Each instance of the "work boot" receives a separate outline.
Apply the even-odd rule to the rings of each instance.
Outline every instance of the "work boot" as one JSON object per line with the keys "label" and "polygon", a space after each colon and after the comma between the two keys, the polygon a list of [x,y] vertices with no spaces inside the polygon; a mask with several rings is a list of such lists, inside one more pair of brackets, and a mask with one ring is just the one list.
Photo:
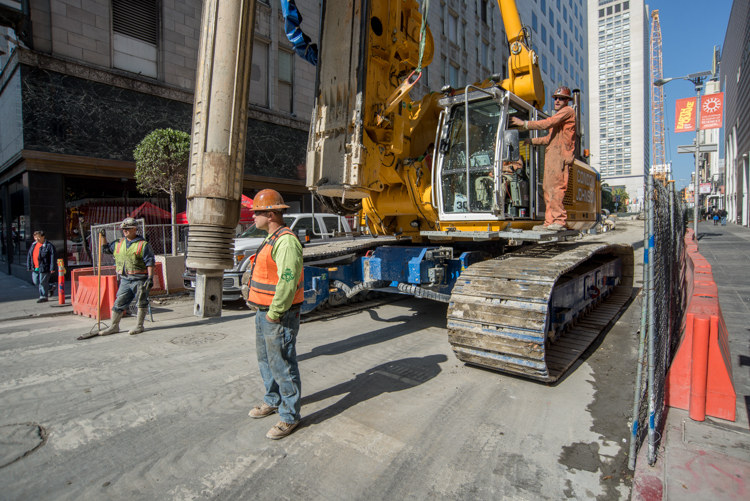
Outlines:
{"label": "work boot", "polygon": [[256,406],[250,411],[248,415],[253,418],[262,418],[272,414],[276,412],[278,408],[270,406],[264,403],[260,406]]}
{"label": "work boot", "polygon": [[99,332],[99,336],[104,336],[120,332],[119,329],[119,324],[123,316],[123,312],[113,311],[112,321],[112,325],[108,328]]}
{"label": "work boot", "polygon": [[565,230],[565,226],[555,223],[552,224],[547,227],[548,232],[549,231],[561,231]]}
{"label": "work boot", "polygon": [[298,423],[294,423],[292,424],[279,421],[275,426],[270,429],[266,436],[273,440],[277,440],[283,438],[287,436],[297,427]]}
{"label": "work boot", "polygon": [[546,231],[550,231],[548,226],[544,225],[537,225],[533,227],[533,231],[540,231],[544,232]]}
{"label": "work boot", "polygon": [[135,327],[129,331],[129,335],[135,335],[144,332],[144,327],[143,327],[145,316],[147,312],[147,308],[138,308],[137,315],[137,323]]}

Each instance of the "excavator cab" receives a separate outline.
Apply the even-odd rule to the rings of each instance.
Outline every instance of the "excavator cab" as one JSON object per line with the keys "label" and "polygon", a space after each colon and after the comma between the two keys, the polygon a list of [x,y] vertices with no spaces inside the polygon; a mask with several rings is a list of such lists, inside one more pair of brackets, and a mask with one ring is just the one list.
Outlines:
{"label": "excavator cab", "polygon": [[439,102],[445,108],[440,117],[439,141],[433,183],[436,196],[435,204],[439,211],[441,220],[450,221],[502,220],[509,219],[532,219],[531,197],[529,192],[535,172],[535,160],[533,148],[523,142],[531,136],[529,132],[507,127],[509,116],[517,116],[523,120],[529,120],[530,111],[512,104],[509,93],[497,87],[483,89],[475,87],[467,93],[447,97]]}

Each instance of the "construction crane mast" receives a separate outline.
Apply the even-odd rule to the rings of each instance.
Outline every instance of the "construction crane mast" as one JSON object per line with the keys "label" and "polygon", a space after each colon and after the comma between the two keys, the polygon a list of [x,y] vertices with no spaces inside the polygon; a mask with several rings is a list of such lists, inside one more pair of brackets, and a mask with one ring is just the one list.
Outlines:
{"label": "construction crane mast", "polygon": [[[668,169],[666,158],[664,107],[664,91],[662,86],[652,86],[651,93],[652,115],[652,173],[657,180],[666,181]],[[651,49],[650,61],[651,65],[651,82],[663,79],[662,56],[662,38],[658,10],[654,10],[651,15],[652,23],[650,43]]]}

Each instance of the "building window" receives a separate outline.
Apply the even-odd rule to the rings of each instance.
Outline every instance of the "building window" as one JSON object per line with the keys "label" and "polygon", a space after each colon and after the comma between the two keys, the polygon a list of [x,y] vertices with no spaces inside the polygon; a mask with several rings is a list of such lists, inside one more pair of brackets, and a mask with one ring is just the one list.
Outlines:
{"label": "building window", "polygon": [[546,28],[543,23],[541,27],[541,36],[543,43],[547,44],[547,33]]}
{"label": "building window", "polygon": [[112,0],[113,66],[116,68],[150,77],[157,78],[158,15],[157,0]]}
{"label": "building window", "polygon": [[459,88],[459,68],[457,67],[452,64],[449,65],[450,77],[450,83],[451,87],[455,88]]}
{"label": "building window", "polygon": [[481,0],[481,20],[486,24],[488,24],[488,0]]}
{"label": "building window", "polygon": [[532,27],[533,31],[537,32],[538,30],[538,20],[536,14],[532,12]]}
{"label": "building window", "polygon": [[268,99],[269,92],[268,63],[269,45],[256,39],[253,46],[250,92],[250,103],[269,108]]}
{"label": "building window", "polygon": [[441,56],[441,72],[442,86],[444,86],[447,84],[446,77],[446,58],[445,56]]}
{"label": "building window", "polygon": [[458,20],[457,16],[456,16],[451,13],[448,20],[449,21],[448,26],[448,37],[450,41],[457,45],[458,45],[457,35],[458,27]]}
{"label": "building window", "polygon": [[556,76],[555,69],[553,65],[551,63],[550,68],[550,76],[554,85],[555,84]]}
{"label": "building window", "polygon": [[603,18],[605,15],[605,9],[599,9],[599,18]]}
{"label": "building window", "polygon": [[545,14],[546,12],[546,0],[541,0],[541,8],[542,14]]}
{"label": "building window", "polygon": [[279,64],[278,86],[279,90],[279,111],[289,113],[293,113],[293,85],[294,63],[293,54],[280,49],[278,58]]}
{"label": "building window", "polygon": [[489,52],[489,44],[483,40],[481,50],[482,64],[485,68],[489,68],[488,58]]}
{"label": "building window", "polygon": [[542,63],[542,69],[546,74],[547,72],[547,59],[546,55],[542,55],[541,61]]}

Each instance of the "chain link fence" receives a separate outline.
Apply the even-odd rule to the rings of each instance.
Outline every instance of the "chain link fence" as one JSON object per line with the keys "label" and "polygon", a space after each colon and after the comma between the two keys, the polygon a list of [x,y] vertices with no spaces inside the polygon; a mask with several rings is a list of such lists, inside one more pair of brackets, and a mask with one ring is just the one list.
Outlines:
{"label": "chain link fence", "polygon": [[686,220],[686,212],[676,195],[673,181],[666,186],[648,175],[646,194],[646,222],[644,226],[644,259],[641,327],[640,331],[629,462],[629,468],[634,469],[638,450],[648,437],[648,462],[652,465],[656,462],[658,446],[663,426],[665,379],[682,331],[682,320],[687,301],[684,295],[685,251],[684,239]]}
{"label": "chain link fence", "polygon": [[[172,231],[174,227],[176,254],[184,254],[187,244],[188,224],[162,224],[146,225],[144,219],[137,219],[138,227],[137,235],[144,237],[155,255],[172,255]],[[105,229],[107,242],[111,243],[123,237],[120,227],[121,222],[111,223],[91,226],[91,254],[93,258],[94,266],[98,266],[97,235],[100,229]],[[102,266],[114,266],[114,255],[102,254]]]}

